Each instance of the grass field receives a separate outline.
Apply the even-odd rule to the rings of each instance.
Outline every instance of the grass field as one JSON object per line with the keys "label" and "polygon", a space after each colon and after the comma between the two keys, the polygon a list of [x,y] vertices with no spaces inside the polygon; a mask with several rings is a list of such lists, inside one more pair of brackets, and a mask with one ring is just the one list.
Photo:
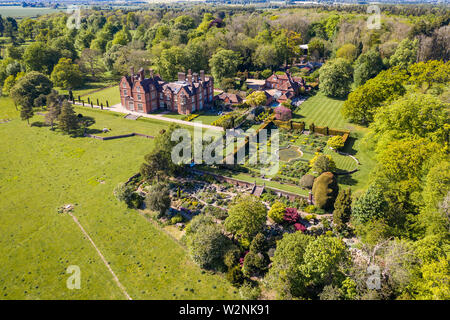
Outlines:
{"label": "grass field", "polygon": [[203,114],[191,121],[196,122],[201,122],[204,124],[210,125],[212,123],[221,117],[222,116],[220,116],[216,114],[210,114],[207,113]]}
{"label": "grass field", "polygon": [[[86,117],[91,117],[95,119],[95,124],[89,127],[88,132],[96,135],[105,136],[113,136],[131,133],[140,133],[148,135],[155,135],[170,124],[169,122],[146,118],[141,118],[134,120],[124,119],[124,114],[110,111],[102,111],[98,109],[92,109],[89,107],[75,106],[75,111]],[[105,133],[101,132],[104,127],[111,131]],[[180,127],[192,130],[192,126],[180,126]]]}
{"label": "grass field", "polygon": [[[72,90],[72,92],[74,96],[77,100],[80,95],[83,99],[83,96],[93,91],[95,91],[109,86],[111,84],[107,82],[89,82],[84,84],[81,88],[79,88]],[[60,88],[55,88],[60,94],[64,94],[68,95],[69,94],[68,90],[67,90]]]}
{"label": "grass field", "polygon": [[117,86],[113,86],[99,91],[94,93],[85,94],[82,98],[87,104],[87,102],[88,96],[95,106],[97,103],[97,99],[99,100],[99,104],[103,103],[103,106],[106,106],[106,101],[108,101],[110,106],[117,104],[121,102],[120,98],[120,94],[118,84]]}
{"label": "grass field", "polygon": [[308,98],[293,115],[294,120],[301,121],[305,121],[307,125],[313,123],[318,126],[328,126],[329,128],[340,129],[351,129],[355,126],[349,124],[343,117],[340,112],[342,106],[344,101],[342,100],[329,98],[319,91],[315,96]]}
{"label": "grass field", "polygon": [[39,15],[43,15],[48,14],[59,12],[64,12],[67,10],[65,9],[42,8],[31,8],[33,7],[24,8],[20,6],[0,6],[0,15],[4,17],[35,17]]}
{"label": "grass field", "polygon": [[[57,208],[65,204],[75,204],[74,214],[101,251],[132,299],[238,299],[234,289],[220,276],[206,273],[192,263],[183,247],[135,211],[128,209],[114,198],[112,192],[115,186],[137,172],[145,154],[152,148],[152,140],[137,137],[108,141],[103,141],[87,138],[73,138],[51,130],[47,127],[30,127],[20,119],[10,99],[0,98],[0,119],[11,118],[11,122],[0,124],[0,195],[0,246],[1,258],[0,281],[0,299],[121,299],[125,298],[96,252],[69,215],[57,213]],[[102,116],[92,113],[99,125],[103,122],[126,126],[136,132],[142,128],[131,128],[147,124],[115,117],[106,113]],[[69,265],[78,265],[81,270],[81,290],[70,290],[66,288],[67,275],[66,270]],[[149,122],[146,133],[156,135],[160,128]]]}

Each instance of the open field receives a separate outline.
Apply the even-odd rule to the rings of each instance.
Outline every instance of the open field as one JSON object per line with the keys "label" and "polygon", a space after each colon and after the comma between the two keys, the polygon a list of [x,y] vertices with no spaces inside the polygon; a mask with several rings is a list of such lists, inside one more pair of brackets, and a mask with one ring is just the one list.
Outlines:
{"label": "open field", "polygon": [[99,100],[99,104],[103,103],[103,106],[107,107],[106,106],[106,101],[108,101],[110,106],[117,104],[121,102],[120,98],[120,94],[118,85],[117,85],[99,91],[91,94],[92,93],[86,94],[85,92],[85,96],[81,98],[84,100],[86,104],[89,97],[91,101],[96,105],[97,103],[97,99]]}
{"label": "open field", "polygon": [[[133,299],[233,299],[238,298],[231,286],[221,276],[205,273],[192,262],[187,255],[185,249],[135,211],[128,209],[114,198],[112,192],[115,186],[137,172],[145,154],[152,148],[152,140],[138,137],[108,141],[103,141],[87,138],[73,138],[51,130],[47,127],[28,127],[26,123],[18,119],[18,113],[9,99],[0,98],[0,119],[13,118],[11,122],[0,124],[0,194],[0,249],[2,253],[0,275],[0,298],[5,299],[121,299],[125,298],[96,252],[69,215],[57,213],[57,208],[65,204],[75,204],[74,214],[105,257],[122,284]],[[78,265],[81,270],[81,290],[66,289],[66,270],[69,265]],[[92,113],[99,123],[108,122],[127,126],[148,124],[115,117],[106,113],[102,116]],[[160,128],[149,122],[146,133],[156,135]],[[41,120],[36,117],[32,122]],[[134,132],[139,129],[130,127]]]}
{"label": "open field", "polygon": [[[74,94],[74,98],[78,99],[78,95],[82,97],[87,94],[93,91],[108,87],[110,85],[112,85],[108,82],[89,82],[84,84],[81,88],[79,88],[72,90],[73,96]],[[54,88],[61,94],[69,95],[69,91],[61,88]]]}
{"label": "open field", "polygon": [[[96,135],[105,136],[113,136],[127,134],[132,132],[155,136],[163,129],[167,127],[170,123],[166,121],[160,121],[155,119],[145,118],[141,118],[134,120],[124,119],[124,114],[115,112],[96,109],[92,109],[89,107],[75,106],[75,111],[82,114],[86,117],[91,117],[95,119],[95,124],[89,127],[88,132]],[[111,131],[105,133],[101,132],[104,127]],[[179,126],[191,130],[193,128],[189,126]]]}
{"label": "open field", "polygon": [[318,126],[328,126],[329,128],[340,129],[347,129],[351,130],[354,126],[348,123],[343,117],[340,112],[342,106],[344,101],[342,100],[329,98],[319,91],[315,96],[308,98],[293,115],[293,119],[299,121],[304,121],[308,125],[312,123]]}
{"label": "open field", "polygon": [[31,8],[33,7],[24,8],[20,6],[0,6],[0,14],[4,17],[15,17],[13,18],[22,17],[38,17],[36,16],[60,12],[65,12],[68,10],[64,9],[42,8]]}

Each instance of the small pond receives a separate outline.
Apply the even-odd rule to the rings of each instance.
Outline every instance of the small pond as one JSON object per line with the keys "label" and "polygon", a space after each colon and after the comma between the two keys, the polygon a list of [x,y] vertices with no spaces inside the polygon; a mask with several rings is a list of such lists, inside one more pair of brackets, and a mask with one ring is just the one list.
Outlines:
{"label": "small pond", "polygon": [[279,150],[279,157],[281,161],[289,162],[290,161],[296,159],[301,158],[303,154],[299,147],[295,146],[290,146],[290,147],[282,149]]}

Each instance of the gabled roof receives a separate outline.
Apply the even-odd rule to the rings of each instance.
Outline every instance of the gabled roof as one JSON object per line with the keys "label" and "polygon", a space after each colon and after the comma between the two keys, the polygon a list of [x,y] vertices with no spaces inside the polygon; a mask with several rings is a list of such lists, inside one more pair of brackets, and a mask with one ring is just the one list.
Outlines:
{"label": "gabled roof", "polygon": [[228,98],[231,103],[233,104],[237,104],[242,102],[244,100],[240,96],[236,94],[223,92],[217,96],[217,99],[224,100]]}

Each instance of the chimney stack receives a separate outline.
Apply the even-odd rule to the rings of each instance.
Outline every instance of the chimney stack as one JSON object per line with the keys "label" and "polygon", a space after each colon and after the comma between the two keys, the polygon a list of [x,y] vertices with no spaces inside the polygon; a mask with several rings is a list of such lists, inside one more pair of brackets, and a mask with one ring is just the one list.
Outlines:
{"label": "chimney stack", "polygon": [[188,81],[191,85],[192,83],[192,76],[191,69],[189,69],[188,72]]}
{"label": "chimney stack", "polygon": [[203,82],[205,82],[205,74],[204,70],[200,70],[200,77]]}
{"label": "chimney stack", "polygon": [[134,67],[130,67],[131,76],[134,76]]}
{"label": "chimney stack", "polygon": [[186,76],[185,73],[181,72],[178,72],[178,81],[184,81],[186,80]]}
{"label": "chimney stack", "polygon": [[194,82],[198,82],[199,78],[198,79],[198,74],[197,73],[193,73],[193,80]]}

